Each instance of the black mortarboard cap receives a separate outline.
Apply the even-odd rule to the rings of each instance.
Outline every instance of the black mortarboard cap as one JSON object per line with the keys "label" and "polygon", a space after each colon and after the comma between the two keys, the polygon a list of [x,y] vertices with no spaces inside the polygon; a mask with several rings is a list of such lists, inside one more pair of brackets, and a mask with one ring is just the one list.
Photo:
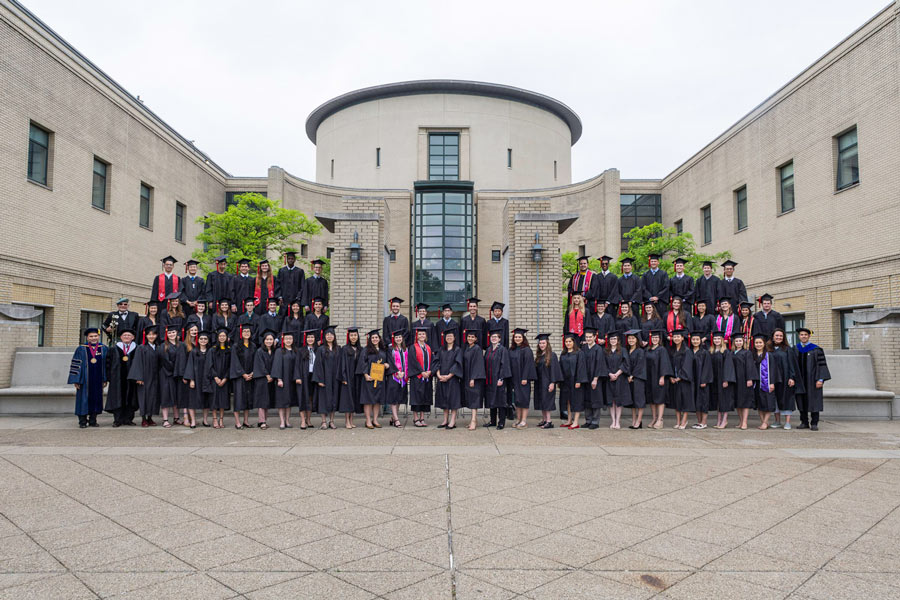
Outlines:
{"label": "black mortarboard cap", "polygon": [[180,299],[181,293],[179,292],[172,292],[166,296],[166,300],[171,300]]}
{"label": "black mortarboard cap", "polygon": [[372,329],[374,330],[370,330],[367,334],[367,336],[378,335],[380,336],[381,334],[380,329]]}
{"label": "black mortarboard cap", "polygon": [[534,338],[538,341],[543,340],[549,340],[550,334],[548,333],[540,333]]}
{"label": "black mortarboard cap", "polygon": [[527,329],[521,328],[516,328],[513,330],[513,334],[518,334],[525,335],[528,331]]}
{"label": "black mortarboard cap", "polygon": [[290,250],[284,252],[284,256],[289,257],[296,257],[296,251]]}
{"label": "black mortarboard cap", "polygon": [[190,259],[184,263],[188,266],[192,265],[196,265],[200,262],[194,259]]}
{"label": "black mortarboard cap", "polygon": [[225,255],[221,255],[215,258],[215,260],[216,263],[221,263],[226,262],[227,264],[227,256]]}
{"label": "black mortarboard cap", "polygon": [[654,259],[659,260],[661,257],[661,255],[657,253],[651,253],[648,255],[648,259]]}
{"label": "black mortarboard cap", "polygon": [[609,256],[605,255],[602,255],[599,260],[602,262],[609,262],[613,260],[613,258]]}
{"label": "black mortarboard cap", "polygon": [[442,305],[441,310],[448,310],[446,309],[452,310],[452,308],[451,304],[447,303],[446,303]]}
{"label": "black mortarboard cap", "polygon": [[685,264],[687,261],[688,260],[682,257],[677,257],[679,258],[674,259],[673,264]]}
{"label": "black mortarboard cap", "polygon": [[638,336],[638,337],[642,334],[642,330],[638,329],[630,329],[626,331],[625,330],[625,335],[628,336]]}
{"label": "black mortarboard cap", "polygon": [[688,333],[686,329],[682,328],[679,328],[672,331],[672,335],[678,334],[683,336],[687,334]]}
{"label": "black mortarboard cap", "polygon": [[429,306],[429,305],[422,302],[416,304],[415,309],[417,311],[421,309],[423,309],[428,310]]}
{"label": "black mortarboard cap", "polygon": [[481,302],[481,299],[480,299],[476,297],[470,297],[472,298],[468,298],[466,302],[469,303],[473,303],[473,302],[477,304]]}
{"label": "black mortarboard cap", "polygon": [[598,329],[595,327],[591,326],[587,326],[583,328],[584,333],[588,333],[589,332],[595,335],[598,333]]}
{"label": "black mortarboard cap", "polygon": [[318,302],[322,303],[324,306],[325,301],[324,298],[320,297],[321,296],[317,296],[312,299],[313,303]]}
{"label": "black mortarboard cap", "polygon": [[805,327],[800,327],[796,329],[796,331],[797,333],[804,332],[808,333],[806,334],[812,335],[813,332],[809,329]]}
{"label": "black mortarboard cap", "polygon": [[621,259],[621,263],[624,264],[626,263],[633,264],[634,260],[634,258],[629,256]]}
{"label": "black mortarboard cap", "polygon": [[246,258],[243,258],[239,260],[238,259],[237,264],[242,265],[249,265],[251,261],[250,260]]}
{"label": "black mortarboard cap", "polygon": [[174,324],[170,324],[166,326],[166,330],[169,331],[180,331],[181,329],[180,325]]}
{"label": "black mortarboard cap", "polygon": [[313,259],[315,260],[311,261],[311,264],[316,265],[324,265],[325,263],[326,262],[320,259]]}
{"label": "black mortarboard cap", "polygon": [[416,326],[412,328],[416,331],[427,331],[432,328],[431,327],[427,325],[416,325]]}
{"label": "black mortarboard cap", "polygon": [[712,267],[713,265],[712,261],[706,260],[702,262],[702,266],[708,266]]}
{"label": "black mortarboard cap", "polygon": [[405,301],[403,299],[395,296],[390,299],[389,302],[390,303],[392,304],[396,302],[397,303],[401,304]]}
{"label": "black mortarboard cap", "polygon": [[753,303],[748,301],[741,301],[740,304],[741,308],[742,307],[746,306],[751,308],[753,307]]}
{"label": "black mortarboard cap", "polygon": [[729,266],[734,267],[738,265],[739,264],[734,261],[729,259],[730,260],[727,260],[720,265],[723,267],[727,267]]}
{"label": "black mortarboard cap", "polygon": [[505,304],[501,302],[497,301],[496,301],[492,303],[491,309],[492,311],[496,309],[501,309],[501,310],[505,308]]}
{"label": "black mortarboard cap", "polygon": [[684,299],[684,297],[682,295],[678,294],[672,294],[671,296],[671,300],[673,300],[677,299],[683,301]]}
{"label": "black mortarboard cap", "polygon": [[85,335],[85,336],[90,334],[95,333],[99,334],[99,329],[95,327],[89,327],[91,328],[87,328],[83,331],[83,335]]}
{"label": "black mortarboard cap", "polygon": [[497,334],[502,336],[504,329],[501,327],[494,327],[489,330],[489,334],[492,335],[496,333]]}
{"label": "black mortarboard cap", "polygon": [[230,333],[229,329],[226,327],[223,326],[218,328],[217,327],[216,334],[217,335],[224,332],[225,333],[227,334]]}
{"label": "black mortarboard cap", "polygon": [[768,301],[772,301],[773,300],[773,296],[767,293],[762,294],[764,295],[759,296],[759,300],[760,302],[768,300]]}
{"label": "black mortarboard cap", "polygon": [[585,255],[582,256],[580,256],[575,260],[579,261],[584,260],[589,260],[591,256]]}
{"label": "black mortarboard cap", "polygon": [[763,339],[764,341],[768,341],[768,337],[766,334],[762,333],[758,333],[753,335],[753,339]]}
{"label": "black mortarboard cap", "polygon": [[713,337],[724,337],[724,332],[720,330],[716,330],[711,333],[712,338]]}
{"label": "black mortarboard cap", "polygon": [[263,258],[265,259],[260,260],[258,264],[267,264],[269,263],[268,259]]}
{"label": "black mortarboard cap", "polygon": [[119,337],[123,334],[126,333],[131,333],[132,335],[136,335],[136,333],[134,329],[127,327],[123,327],[125,328],[119,328],[115,331]]}
{"label": "black mortarboard cap", "polygon": [[206,336],[204,337],[210,338],[212,337],[212,333],[210,331],[206,330],[201,330],[203,331],[198,332],[198,338],[201,337]]}
{"label": "black mortarboard cap", "polygon": [[726,296],[723,296],[719,298],[718,301],[720,303],[724,301],[729,303],[730,304],[732,299],[731,298]]}
{"label": "black mortarboard cap", "polygon": [[177,262],[175,258],[173,256],[169,255],[159,260],[163,263],[168,262],[170,261],[174,263]]}

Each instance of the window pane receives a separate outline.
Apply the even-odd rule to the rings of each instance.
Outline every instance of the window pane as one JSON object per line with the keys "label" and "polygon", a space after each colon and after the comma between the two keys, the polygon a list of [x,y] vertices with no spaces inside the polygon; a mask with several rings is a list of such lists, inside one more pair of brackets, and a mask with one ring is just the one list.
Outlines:
{"label": "window pane", "polygon": [[467,274],[463,271],[445,271],[445,280],[456,281],[465,281],[467,278]]}
{"label": "window pane", "polygon": [[444,289],[447,291],[461,291],[465,290],[466,286],[465,281],[444,281]]}
{"label": "window pane", "polygon": [[791,177],[782,183],[781,197],[781,209],[783,213],[794,209],[795,205],[794,196],[794,190],[793,177]]}
{"label": "window pane", "polygon": [[838,187],[841,188],[857,183],[859,179],[858,154],[857,147],[854,146],[842,152],[839,158],[838,175]]}
{"label": "window pane", "polygon": [[441,260],[424,260],[420,263],[423,269],[432,270],[440,270],[443,264]]}
{"label": "window pane", "polygon": [[45,148],[49,146],[49,133],[46,131],[32,124],[30,127],[30,140],[31,140],[45,147]]}
{"label": "window pane", "polygon": [[857,130],[853,129],[852,131],[846,133],[839,137],[838,143],[839,149],[842,151],[848,148],[857,144]]}
{"label": "window pane", "polygon": [[427,226],[422,228],[422,235],[427,236],[442,236],[442,227],[438,225],[439,226]]}
{"label": "window pane", "polygon": [[444,206],[446,214],[465,214],[466,210],[466,205],[458,204],[448,204]]}
{"label": "window pane", "polygon": [[788,177],[792,177],[794,173],[794,168],[793,163],[788,163],[790,164],[784,165],[781,169],[781,176],[783,180]]}
{"label": "window pane", "polygon": [[92,192],[92,203],[94,207],[105,210],[106,206],[106,177],[97,172],[96,167],[93,175]]}
{"label": "window pane", "polygon": [[442,252],[443,252],[441,248],[423,248],[421,251],[421,257],[424,259],[438,258],[438,259],[442,258]]}
{"label": "window pane", "polygon": [[465,258],[466,250],[459,248],[447,248],[445,255],[448,258]]}
{"label": "window pane", "polygon": [[178,241],[183,241],[184,213],[185,207],[181,204],[176,202],[175,227],[175,239]]}
{"label": "window pane", "polygon": [[29,141],[28,166],[28,179],[47,186],[47,172],[48,154],[47,147],[33,141]]}
{"label": "window pane", "polygon": [[106,176],[107,169],[107,165],[101,161],[94,159],[94,173],[100,175],[104,177]]}
{"label": "window pane", "polygon": [[466,242],[468,241],[464,238],[444,238],[444,245],[449,248],[455,247],[458,248],[463,248],[467,246]]}
{"label": "window pane", "polygon": [[438,247],[438,248],[442,246],[442,239],[438,237],[429,237],[425,238],[421,238],[421,245],[426,248],[433,247]]}

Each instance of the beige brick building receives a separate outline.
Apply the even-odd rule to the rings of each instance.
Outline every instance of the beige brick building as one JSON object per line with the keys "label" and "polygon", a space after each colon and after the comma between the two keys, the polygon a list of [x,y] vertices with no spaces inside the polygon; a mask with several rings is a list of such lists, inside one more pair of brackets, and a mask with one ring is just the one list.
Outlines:
{"label": "beige brick building", "polygon": [[[731,250],[752,297],[768,290],[793,327],[803,323],[815,330],[820,345],[840,348],[849,309],[900,305],[900,0],[890,5],[668,175],[656,180],[628,180],[613,168],[583,182],[571,182],[571,148],[581,134],[581,122],[571,108],[545,95],[497,84],[444,80],[409,82],[354,91],[324,103],[307,119],[307,135],[317,146],[316,182],[305,181],[274,165],[262,177],[233,177],[15,1],[0,0],[0,277],[0,301],[43,308],[42,334],[45,345],[74,345],[81,329],[126,294],[141,311],[160,257],[169,254],[185,261],[196,246],[198,215],[225,210],[227,194],[256,190],[319,219],[326,229],[305,247],[305,258],[332,256],[332,290],[339,289],[346,303],[332,302],[332,320],[342,326],[378,327],[389,296],[406,298],[405,313],[419,299],[436,307],[448,300],[461,310],[464,297],[479,295],[485,312],[494,299],[505,301],[512,325],[561,333],[560,252],[568,250],[619,256],[627,228],[656,221],[691,232],[705,251]],[[350,261],[350,244],[361,245],[360,262]],[[541,262],[534,261],[534,246],[541,247]]]}

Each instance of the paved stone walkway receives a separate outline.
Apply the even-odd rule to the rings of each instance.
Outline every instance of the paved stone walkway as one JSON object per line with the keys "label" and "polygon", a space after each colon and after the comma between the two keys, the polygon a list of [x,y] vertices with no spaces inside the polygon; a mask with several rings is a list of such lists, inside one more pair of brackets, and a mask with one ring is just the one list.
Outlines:
{"label": "paved stone walkway", "polygon": [[335,599],[694,598],[888,599],[900,596],[900,423],[824,422],[821,431],[553,431],[404,429],[313,431],[109,428],[80,430],[71,418],[0,418],[0,598],[322,598]]}

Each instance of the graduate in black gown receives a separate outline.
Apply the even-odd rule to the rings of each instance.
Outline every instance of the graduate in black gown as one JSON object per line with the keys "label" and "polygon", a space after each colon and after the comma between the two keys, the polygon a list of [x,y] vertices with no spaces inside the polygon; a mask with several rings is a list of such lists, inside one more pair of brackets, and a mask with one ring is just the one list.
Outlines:
{"label": "graduate in black gown", "polygon": [[765,334],[756,334],[753,338],[753,349],[752,354],[759,377],[755,387],[756,391],[755,397],[756,401],[756,406],[761,422],[757,429],[765,430],[770,428],[769,421],[771,414],[777,410],[777,399],[775,394],[776,384],[781,382],[775,362],[771,344]]}
{"label": "graduate in black gown", "polygon": [[710,410],[716,410],[718,414],[718,419],[714,429],[727,429],[727,420],[729,412],[733,411],[735,407],[735,394],[737,389],[733,355],[726,345],[724,331],[712,331],[712,349],[710,353],[713,381],[710,386]]}
{"label": "graduate in black gown", "polygon": [[705,300],[698,300],[695,306],[695,314],[691,319],[689,310],[688,313],[691,320],[691,325],[690,329],[692,333],[700,333],[701,337],[701,343],[707,348],[711,341],[711,334],[715,327],[715,316],[709,313],[707,304]]}
{"label": "graduate in black gown", "polygon": [[275,355],[275,339],[276,333],[272,331],[266,331],[262,333],[262,342],[254,354],[253,369],[253,406],[258,410],[258,420],[257,427],[261,429],[267,429],[267,414],[268,410],[275,407],[275,398],[277,383],[272,376],[272,371]]}
{"label": "graduate in black gown", "polygon": [[320,259],[316,259],[311,262],[313,271],[312,275],[306,279],[303,291],[303,304],[309,311],[313,311],[313,300],[318,297],[322,299],[323,303],[323,312],[327,312],[329,304],[329,286],[328,281],[321,275],[325,262]]}
{"label": "graduate in black gown", "polygon": [[408,380],[409,368],[408,351],[405,341],[408,335],[406,330],[396,330],[391,333],[391,342],[388,351],[391,363],[394,368],[394,373],[386,382],[386,403],[390,406],[391,414],[390,425],[399,428],[403,427],[399,419],[399,406],[407,404]]}
{"label": "graduate in black gown", "polygon": [[772,334],[773,354],[776,367],[778,371],[778,380],[776,388],[777,409],[774,414],[773,428],[781,427],[781,417],[784,417],[784,430],[791,430],[790,418],[795,408],[795,399],[796,381],[799,377],[799,367],[795,352],[791,351],[791,346],[787,343],[785,331],[781,328],[775,328]]}
{"label": "graduate in black gown", "polygon": [[466,342],[463,352],[463,406],[470,410],[471,418],[467,430],[473,430],[477,428],[477,413],[483,406],[485,375],[485,369],[484,354],[478,342],[478,332],[474,331],[470,332],[466,331],[463,336]]}
{"label": "graduate in black gown", "polygon": [[643,415],[646,404],[646,390],[647,376],[645,351],[641,346],[641,329],[634,328],[625,332],[626,372],[631,394],[632,422],[629,429],[642,429],[642,423]]}
{"label": "graduate in black gown", "polygon": [[536,336],[537,344],[537,350],[535,360],[536,377],[534,391],[534,409],[541,411],[541,420],[537,426],[542,429],[553,429],[551,413],[555,410],[556,387],[564,380],[557,356],[553,351],[549,341],[550,333],[541,333]]}
{"label": "graduate in black gown", "polygon": [[[256,345],[258,339],[261,332],[267,329],[278,330],[277,325],[271,327],[264,323],[263,319],[268,313],[261,315],[257,314],[254,310],[253,298],[244,301],[243,312],[237,317],[236,326],[238,330],[235,341],[242,339],[242,334],[240,330],[243,328],[249,328],[251,335],[250,341]],[[277,314],[277,304],[275,299],[270,299],[269,309]]]}
{"label": "graduate in black gown", "polygon": [[695,281],[694,288],[694,299],[695,303],[701,299],[705,301],[711,313],[719,297],[718,293],[719,289],[718,284],[720,280],[713,273],[713,265],[711,261],[704,261],[702,264],[702,276]]}
{"label": "graduate in black gown", "polygon": [[400,314],[400,310],[404,299],[398,297],[394,297],[389,300],[390,308],[390,314],[384,317],[382,327],[384,339],[392,343],[394,332],[399,331],[404,332],[404,342],[407,346],[411,340],[410,328],[409,321],[405,315]]}
{"label": "graduate in black gown", "polygon": [[531,403],[531,389],[532,383],[536,378],[536,374],[534,362],[534,355],[525,336],[527,329],[515,328],[509,354],[511,375],[510,380],[516,411],[516,418],[515,427],[520,430],[527,427],[528,410]]}
{"label": "graduate in black gown", "polygon": [[187,317],[185,324],[186,329],[196,325],[198,334],[201,331],[210,331],[212,328],[212,315],[209,314],[204,296],[198,302],[194,313]]}
{"label": "graduate in black gown", "polygon": [[212,394],[210,400],[210,407],[213,412],[213,428],[224,428],[224,412],[229,411],[231,407],[230,395],[231,387],[230,375],[231,345],[229,341],[229,330],[223,327],[216,332],[216,340],[211,349],[207,359],[209,363],[209,375],[212,380]]}
{"label": "graduate in black gown", "polygon": [[698,330],[690,333],[690,349],[692,353],[692,378],[695,409],[697,421],[691,428],[696,429],[707,429],[707,421],[710,408],[710,386],[713,382],[713,375],[710,355],[704,343],[702,335]]}
{"label": "graduate in black gown", "polygon": [[161,313],[160,318],[160,332],[162,333],[168,326],[175,326],[179,334],[184,327],[186,322],[186,317],[181,305],[179,293],[174,292],[167,297],[166,310]]}
{"label": "graduate in black gown", "polygon": [[633,314],[630,304],[622,303],[618,308],[618,315],[616,319],[616,331],[622,332],[634,329],[641,329],[641,325],[639,320],[636,315]]}
{"label": "graduate in black gown", "polygon": [[196,428],[196,411],[203,410],[203,418],[202,423],[204,427],[209,427],[207,420],[213,384],[209,372],[209,361],[211,334],[207,331],[200,331],[197,337],[197,345],[189,352],[183,378],[188,380],[189,391],[187,405],[191,429]]}
{"label": "graduate in black gown", "polygon": [[718,283],[717,298],[725,297],[729,298],[732,306],[738,306],[740,303],[748,300],[746,288],[742,280],[734,277],[734,268],[739,264],[732,260],[726,260],[722,265],[724,272],[723,277]]}
{"label": "graduate in black gown", "polygon": [[360,349],[359,333],[356,327],[347,328],[345,345],[340,348],[340,356],[339,375],[341,386],[339,398],[339,411],[345,414],[345,428],[351,429],[356,427],[353,421],[355,414],[361,412],[361,406],[359,402],[360,376],[356,374],[356,370]]}
{"label": "graduate in black gown", "polygon": [[[467,298],[466,304],[467,306],[467,314],[460,319],[459,327],[461,331],[480,331],[479,345],[486,348],[489,343],[489,331],[485,319],[478,314],[478,305],[481,301],[478,297]],[[501,341],[503,335],[501,330]],[[441,327],[439,322],[438,327]]]}
{"label": "graduate in black gown", "polygon": [[695,411],[695,405],[692,381],[693,375],[693,355],[684,338],[689,333],[683,329],[674,329],[671,334],[670,356],[672,369],[672,375],[670,379],[670,402],[676,413],[676,422],[675,429],[686,429],[689,412]]}
{"label": "graduate in black gown", "polygon": [[296,265],[296,252],[292,251],[284,252],[285,266],[280,268],[277,274],[278,288],[280,292],[280,298],[282,309],[282,313],[286,314],[290,306],[294,301],[298,301],[302,304],[303,289],[305,282],[305,274],[304,270]]}
{"label": "graduate in black gown", "polygon": [[643,273],[641,277],[641,284],[644,302],[651,301],[655,303],[658,312],[662,312],[664,308],[669,302],[670,295],[668,274],[659,267],[660,254],[652,253],[649,256],[649,270]]}
{"label": "graduate in black gown", "polygon": [[739,424],[735,427],[746,431],[750,410],[756,407],[755,394],[755,383],[758,379],[759,375],[750,350],[744,347],[746,338],[738,334],[732,341],[736,386],[735,393],[735,405],[739,418]]}
{"label": "graduate in black gown", "polygon": [[570,419],[560,426],[571,430],[580,429],[580,415],[584,409],[584,386],[590,382],[590,378],[586,368],[583,352],[580,352],[576,333],[565,333],[563,342],[564,348],[559,358],[559,364],[563,379],[559,387],[560,391],[560,403],[561,411],[564,407]]}
{"label": "graduate in black gown", "polygon": [[119,340],[108,353],[107,373],[109,381],[109,386],[106,400],[105,411],[112,413],[114,419],[113,427],[118,427],[122,425],[136,425],[133,421],[135,413],[138,409],[137,391],[135,382],[128,379],[128,374],[133,361],[137,346],[134,342],[135,335],[133,329],[126,327],[116,330]]}
{"label": "graduate in black gown", "polygon": [[605,358],[606,362],[606,370],[608,374],[607,393],[607,400],[610,404],[611,429],[621,429],[620,419],[623,407],[632,407],[631,391],[628,380],[627,366],[622,333],[617,332],[608,336],[607,341]]}
{"label": "graduate in black gown", "polygon": [[615,304],[627,303],[631,304],[632,312],[636,315],[640,312],[643,300],[641,282],[640,278],[633,273],[633,266],[634,260],[631,256],[620,259],[622,274],[617,280]]}
{"label": "graduate in black gown", "polygon": [[363,406],[366,420],[367,429],[381,428],[378,419],[379,407],[384,404],[386,381],[378,381],[371,376],[371,368],[374,363],[384,364],[384,379],[389,378],[393,371],[388,352],[382,345],[381,340],[380,330],[376,329],[369,332],[366,347],[361,350],[357,362],[356,373],[364,378],[360,386],[360,402]]}
{"label": "graduate in black gown", "polygon": [[510,343],[509,338],[510,329],[509,328],[509,322],[503,315],[506,304],[496,301],[491,306],[490,317],[486,322],[486,326],[489,331],[495,329],[501,329],[502,331],[501,344],[508,347]]}
{"label": "graduate in black gown", "polygon": [[[584,305],[584,297],[580,291],[576,290],[572,292],[570,305],[564,316],[563,331],[564,334],[572,334],[576,336],[576,340],[579,345],[583,342],[584,330],[590,327],[596,327],[597,319],[596,315],[592,314]],[[604,310],[606,304],[598,305],[598,310]],[[604,307],[603,309],[599,309],[600,305]]]}
{"label": "graduate in black gown", "polygon": [[294,336],[294,340],[300,340],[304,329],[305,317],[303,313],[303,306],[299,301],[295,301],[290,304],[287,313],[282,320],[272,319],[268,313],[262,316],[263,322],[263,326],[276,333],[276,344],[278,341],[280,331],[290,331]]}
{"label": "graduate in black gown", "polygon": [[341,389],[340,370],[340,349],[337,343],[334,325],[329,325],[324,332],[324,342],[316,351],[316,359],[312,378],[312,382],[318,386],[318,411],[322,418],[322,428],[326,428],[326,417],[328,428],[335,429],[334,414],[338,409]]}
{"label": "graduate in black gown", "polygon": [[273,358],[270,376],[276,381],[274,405],[278,410],[281,430],[292,428],[290,421],[291,407],[298,406],[298,394],[307,394],[305,389],[298,389],[303,383],[300,373],[300,366],[297,352],[294,346],[294,335],[289,332],[283,332],[281,338],[281,347],[276,350]]}
{"label": "graduate in black gown", "polygon": [[219,300],[216,313],[213,317],[212,322],[213,331],[218,335],[218,331],[222,329],[226,330],[229,343],[233,338],[233,334],[237,324],[237,318],[232,314],[231,307],[231,300],[227,298]]}
{"label": "graduate in black gown", "polygon": [[429,305],[420,302],[415,306],[416,318],[411,325],[413,334],[410,345],[417,339],[416,331],[419,329],[426,329],[426,342],[435,352],[439,344],[435,339],[436,334],[435,325],[427,317],[427,312]]}
{"label": "graduate in black gown", "polygon": [[455,429],[456,421],[458,410],[462,405],[462,387],[463,367],[462,350],[457,342],[460,336],[458,329],[449,329],[444,332],[444,342],[435,359],[435,377],[436,381],[435,400],[435,407],[443,409],[443,422],[437,428]]}
{"label": "graduate in black gown", "polygon": [[824,352],[820,347],[809,341],[813,331],[803,327],[797,329],[798,343],[794,348],[798,364],[798,377],[795,383],[797,388],[796,393],[797,407],[800,413],[801,421],[800,429],[810,428],[813,432],[818,430],[819,413],[823,410],[823,384],[831,378]]}
{"label": "graduate in black gown", "polygon": [[[177,393],[177,405],[182,412],[183,416],[183,425],[189,427],[190,423],[189,411],[188,406],[190,398],[190,392],[189,381],[185,378],[185,374],[190,353],[196,345],[199,328],[194,324],[187,325],[182,336],[182,342],[179,346],[176,356],[175,369],[174,374],[176,379]],[[204,306],[202,302],[198,302],[198,306]]]}
{"label": "graduate in black gown", "polygon": [[643,313],[641,318],[642,344],[644,347],[648,347],[650,343],[650,333],[653,331],[658,331],[664,328],[662,317],[656,311],[655,304],[648,302],[643,308]]}
{"label": "graduate in black gown", "polygon": [[[228,299],[229,303],[234,294],[233,275],[226,272],[227,268],[227,256],[221,255],[215,259],[216,270],[212,271],[207,275],[204,296],[210,304],[208,312],[213,312],[218,304],[221,299]],[[201,331],[209,331],[201,327]]]}
{"label": "graduate in black gown", "polygon": [[235,428],[239,430],[249,426],[249,412],[253,404],[253,396],[254,378],[253,369],[257,347],[254,343],[254,331],[250,324],[239,325],[238,336],[238,341],[233,345],[230,366],[230,377],[234,395],[233,408],[235,424]]}
{"label": "graduate in black gown", "polygon": [[257,267],[257,275],[254,279],[253,296],[255,307],[255,312],[260,316],[268,310],[270,300],[274,300],[277,308],[277,301],[281,294],[278,281],[270,266],[269,261],[265,259],[260,261]]}
{"label": "graduate in black gown", "polygon": [[84,333],[88,343],[77,347],[71,361],[68,382],[75,385],[76,393],[75,413],[79,419],[79,427],[83,429],[89,427],[99,427],[97,420],[97,414],[103,412],[103,391],[108,383],[107,371],[108,353],[108,348],[100,343],[100,333],[98,328],[87,328]]}
{"label": "graduate in black gown", "polygon": [[163,271],[152,280],[150,302],[161,306],[165,306],[167,297],[173,293],[180,294],[180,278],[173,273],[174,263],[177,262],[173,256],[168,256],[161,259],[163,266]]}
{"label": "graduate in black gown", "polygon": [[180,332],[179,325],[168,325],[165,330],[165,338],[159,348],[159,372],[160,406],[162,411],[163,427],[170,428],[173,424],[169,420],[169,412],[173,411],[174,424],[180,424],[178,420],[178,392],[180,377],[176,377],[176,364],[181,344],[179,340]]}
{"label": "graduate in black gown", "polygon": [[678,294],[684,299],[685,309],[690,315],[693,311],[692,308],[695,303],[695,296],[694,281],[692,277],[684,273],[686,259],[680,257],[673,260],[673,265],[675,273],[669,280],[669,287],[670,295]]}
{"label": "graduate in black gown", "polygon": [[324,329],[329,326],[329,316],[324,313],[324,298],[316,296],[313,300],[313,310],[304,318],[304,331],[308,331],[313,330],[317,332],[317,344],[322,342]]}
{"label": "graduate in black gown", "polygon": [[[442,317],[435,324],[433,352],[437,352],[442,344],[443,332],[451,328],[459,327],[459,323],[452,318],[452,306],[449,304],[444,304],[441,309],[442,311]],[[478,345],[483,348],[482,333],[480,329],[477,331],[478,337]]]}
{"label": "graduate in black gown", "polygon": [[188,317],[196,312],[197,305],[205,301],[202,300],[205,292],[205,279],[201,276],[197,275],[198,266],[199,262],[193,259],[189,259],[185,264],[187,274],[180,280],[181,288],[181,303],[185,313]]}
{"label": "graduate in black gown", "polygon": [[137,386],[139,409],[142,419],[142,427],[156,426],[151,417],[159,413],[160,403],[159,376],[159,356],[157,340],[158,331],[156,327],[149,326],[144,329],[145,343],[140,345],[135,352],[134,360],[128,375],[129,379],[135,381]]}
{"label": "graduate in black gown", "polygon": [[412,346],[408,349],[409,369],[409,402],[414,418],[414,427],[426,427],[425,418],[425,413],[429,411],[433,401],[433,383],[435,364],[435,356],[429,341],[434,332],[433,326],[417,324],[414,329],[415,340]]}
{"label": "graduate in black gown", "polygon": [[613,315],[606,312],[606,306],[602,304],[597,304],[597,312],[593,317],[593,326],[597,332],[597,344],[605,347],[607,337],[617,331],[616,321]]}
{"label": "graduate in black gown", "polygon": [[241,311],[247,300],[254,300],[254,290],[255,278],[250,276],[250,263],[249,259],[240,259],[237,264],[238,272],[232,277],[232,288],[233,292],[231,298],[234,304],[233,311],[237,313]]}
{"label": "graduate in black gown", "polygon": [[650,342],[645,351],[646,386],[647,402],[651,405],[652,415],[652,421],[650,427],[654,429],[662,429],[664,425],[664,413],[669,391],[669,381],[673,374],[669,353],[666,347],[661,344],[666,335],[662,329],[655,329],[650,332],[649,338]]}
{"label": "graduate in black gown", "polygon": [[[599,419],[601,415],[601,410],[607,405],[606,392],[608,381],[608,373],[605,355],[604,347],[597,343],[597,330],[592,327],[586,327],[584,333],[585,342],[581,347],[588,380],[583,391],[584,399],[585,428],[595,430],[599,428]],[[601,304],[598,310],[603,311],[604,309]]]}
{"label": "graduate in black gown", "polygon": [[157,335],[160,335],[159,327],[161,323],[160,320],[160,309],[158,304],[151,302],[146,305],[146,314],[138,319],[136,334],[136,340],[139,345],[143,345],[146,341],[146,337],[145,332],[148,328],[152,327],[157,329]]}
{"label": "graduate in black gown", "polygon": [[302,344],[297,351],[298,363],[297,377],[302,381],[298,387],[297,395],[301,420],[300,429],[305,430],[312,427],[312,412],[319,412],[318,406],[319,388],[313,380],[317,356],[318,342],[320,338],[324,338],[322,331],[315,329],[304,330],[302,337]]}
{"label": "graduate in black gown", "polygon": [[[506,416],[506,399],[505,380],[509,378],[511,374],[508,351],[501,343],[502,331],[498,329],[490,332],[490,346],[486,349],[484,357],[485,363],[485,389],[484,398],[485,406],[490,409],[490,423],[484,426],[496,426],[498,430],[505,428]],[[475,324],[475,332],[479,329]]]}

